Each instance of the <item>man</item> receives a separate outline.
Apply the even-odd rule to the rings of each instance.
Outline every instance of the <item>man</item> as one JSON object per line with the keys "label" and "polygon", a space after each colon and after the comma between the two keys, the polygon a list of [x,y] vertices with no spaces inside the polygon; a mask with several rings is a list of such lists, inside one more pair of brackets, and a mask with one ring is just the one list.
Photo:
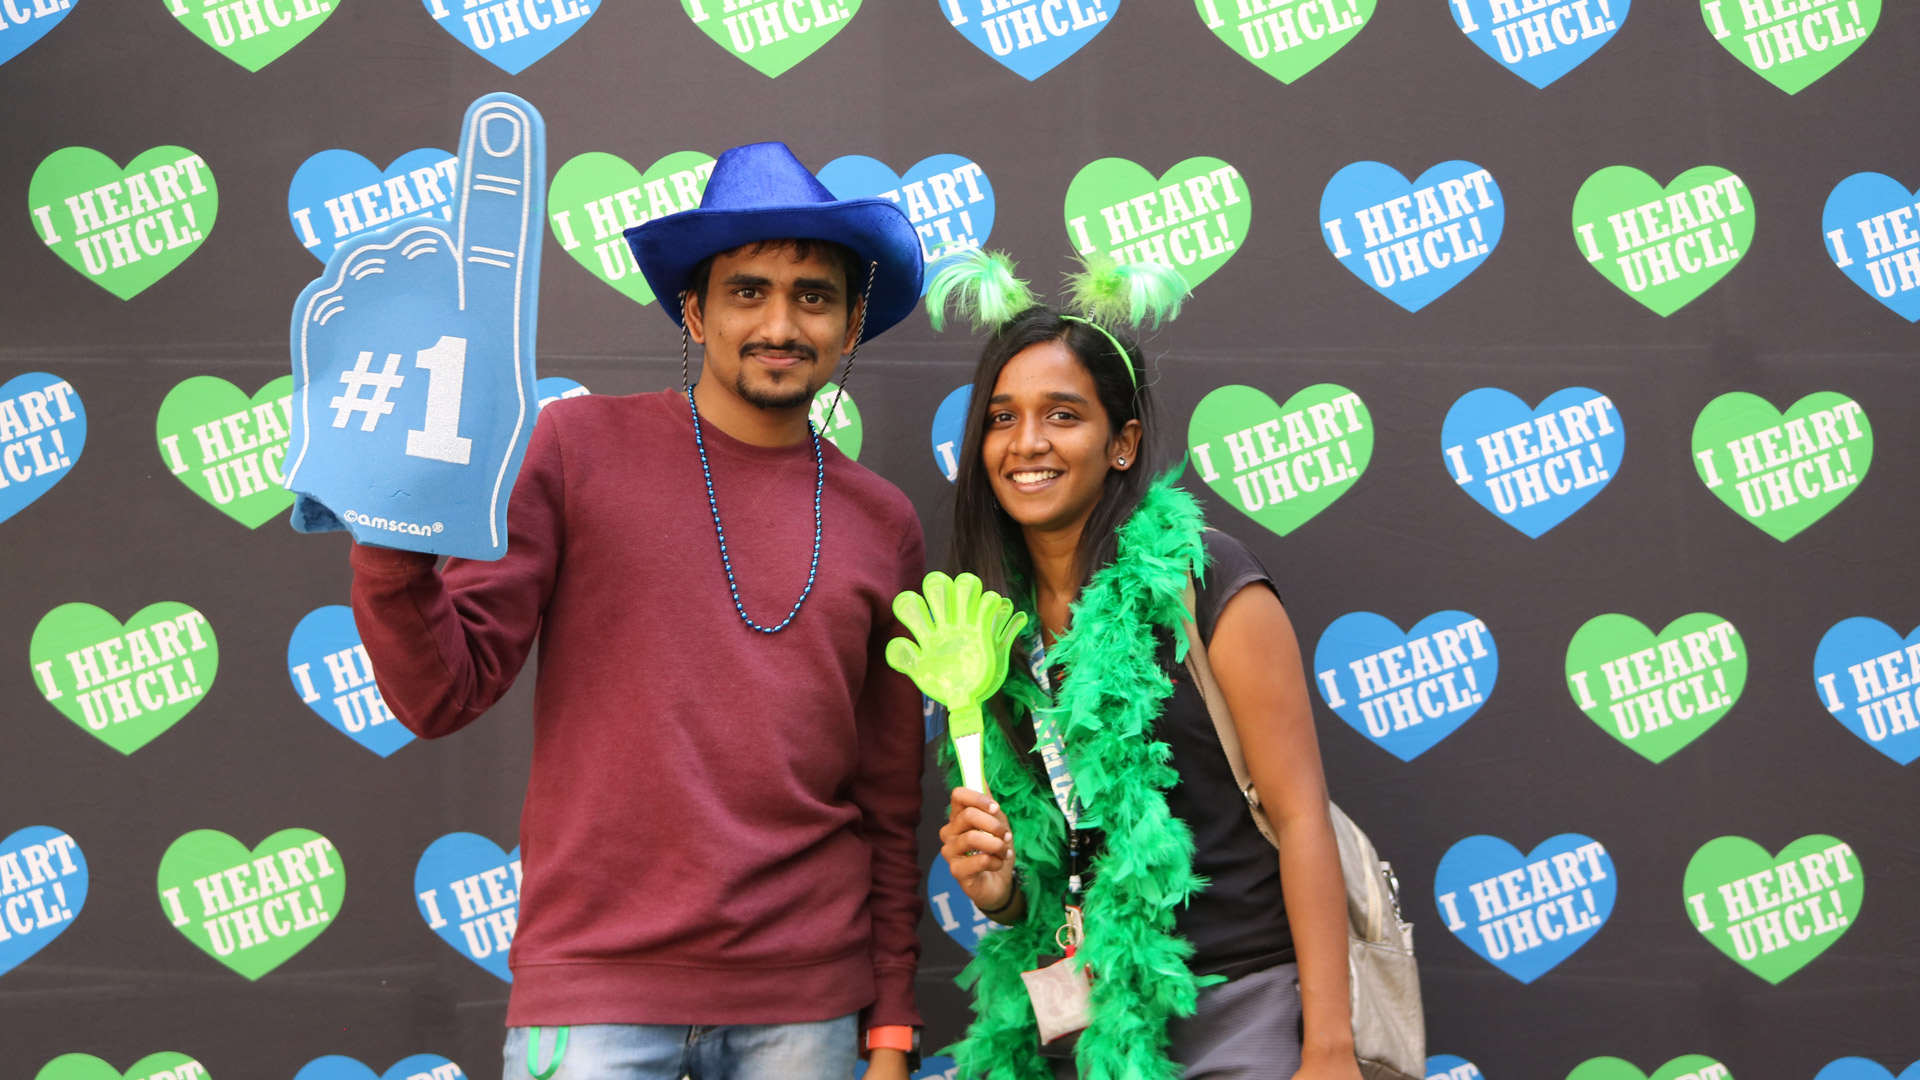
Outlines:
{"label": "man", "polygon": [[389,708],[421,737],[448,735],[479,716],[510,686],[538,635],[534,754],[521,828],[523,874],[505,1055],[507,1080],[848,1080],[864,1047],[874,1079],[905,1080],[913,1040],[922,733],[918,692],[883,661],[893,595],[920,582],[924,550],[916,513],[900,492],[809,431],[808,408],[841,357],[908,314],[920,295],[921,249],[909,221],[885,199],[838,201],[779,143],[731,149],[717,161],[700,209],[651,221],[628,234],[640,267],[685,334],[706,347],[701,379],[691,392],[558,400],[541,414],[511,500],[509,552],[499,562],[450,561],[441,573],[428,555],[355,546],[353,608]]}

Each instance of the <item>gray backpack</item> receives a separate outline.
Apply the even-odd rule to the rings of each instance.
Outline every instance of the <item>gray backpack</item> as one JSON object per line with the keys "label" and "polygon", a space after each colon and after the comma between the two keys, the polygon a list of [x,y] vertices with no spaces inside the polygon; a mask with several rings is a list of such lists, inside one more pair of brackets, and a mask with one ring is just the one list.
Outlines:
{"label": "gray backpack", "polygon": [[[1340,854],[1347,896],[1349,920],[1349,966],[1354,1043],[1361,1074],[1368,1080],[1423,1080],[1425,1073],[1424,1017],[1412,941],[1412,926],[1401,918],[1397,882],[1388,863],[1380,860],[1369,838],[1331,801],[1329,811]],[[1277,839],[1251,780],[1233,721],[1209,664],[1196,623],[1190,618],[1185,624],[1188,640],[1187,669],[1201,692],[1237,784],[1262,835],[1277,848]],[[1189,617],[1195,610],[1195,591],[1190,580],[1185,595]]]}

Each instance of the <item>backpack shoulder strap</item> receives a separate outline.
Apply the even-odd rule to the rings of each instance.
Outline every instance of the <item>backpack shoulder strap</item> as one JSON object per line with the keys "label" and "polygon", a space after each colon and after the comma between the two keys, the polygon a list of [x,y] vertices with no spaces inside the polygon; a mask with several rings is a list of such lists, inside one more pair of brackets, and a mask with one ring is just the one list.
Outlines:
{"label": "backpack shoulder strap", "polygon": [[1261,834],[1277,848],[1278,844],[1275,832],[1260,802],[1258,794],[1250,778],[1244,754],[1228,707],[1208,661],[1206,647],[1199,634],[1196,611],[1197,593],[1190,574],[1183,596],[1187,618],[1183,623],[1188,642],[1186,667],[1204,701],[1235,781]]}

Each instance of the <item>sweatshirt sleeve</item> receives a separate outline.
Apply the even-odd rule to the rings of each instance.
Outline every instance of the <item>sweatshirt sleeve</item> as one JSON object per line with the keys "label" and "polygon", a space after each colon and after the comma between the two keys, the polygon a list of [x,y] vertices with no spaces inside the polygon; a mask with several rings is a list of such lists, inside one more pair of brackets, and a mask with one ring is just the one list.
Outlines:
{"label": "sweatshirt sleeve", "polygon": [[[921,806],[924,745],[921,697],[911,680],[890,667],[883,656],[888,641],[904,632],[891,613],[889,595],[885,619],[876,621],[869,648],[866,680],[855,712],[860,738],[860,763],[850,796],[863,813],[863,831],[872,852],[869,905],[876,1000],[862,1015],[862,1027],[921,1024],[914,1000],[914,982],[920,950],[917,927],[922,905],[916,836]],[[897,591],[919,587],[924,567],[924,547],[919,519],[909,509],[899,549]]]}
{"label": "sweatshirt sleeve", "polygon": [[525,662],[553,587],[563,532],[563,464],[556,426],[549,409],[537,423],[508,507],[509,539],[507,554],[497,561],[451,560],[438,572],[432,555],[355,544],[351,552],[353,613],[386,705],[405,726],[424,739],[452,734],[480,715],[508,690]]}

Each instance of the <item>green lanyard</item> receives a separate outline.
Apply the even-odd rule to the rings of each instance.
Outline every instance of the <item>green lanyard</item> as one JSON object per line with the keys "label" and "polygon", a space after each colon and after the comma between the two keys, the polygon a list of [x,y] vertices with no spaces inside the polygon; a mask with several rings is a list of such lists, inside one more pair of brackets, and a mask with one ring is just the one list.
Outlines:
{"label": "green lanyard", "polygon": [[561,1065],[568,1043],[570,1032],[570,1026],[561,1026],[555,1029],[556,1035],[551,1061],[544,1069],[540,1068],[538,1062],[542,1028],[536,1026],[531,1029],[529,1037],[527,1071],[536,1080],[551,1080]]}

